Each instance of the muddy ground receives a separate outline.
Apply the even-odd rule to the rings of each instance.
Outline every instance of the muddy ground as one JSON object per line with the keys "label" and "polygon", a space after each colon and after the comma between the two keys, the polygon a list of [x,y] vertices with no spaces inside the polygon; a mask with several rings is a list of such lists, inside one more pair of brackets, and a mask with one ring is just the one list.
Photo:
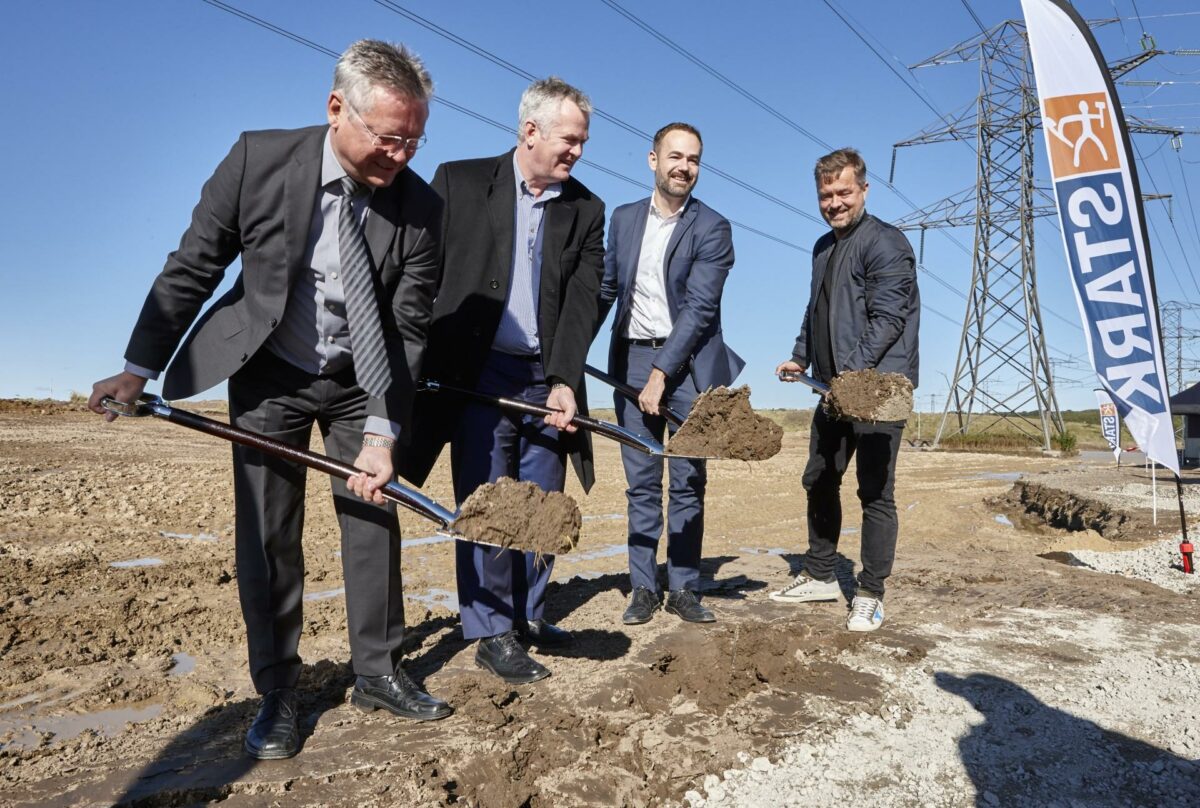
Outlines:
{"label": "muddy ground", "polygon": [[[338,538],[325,477],[310,471],[305,542],[307,573],[302,714],[304,749],[294,760],[258,763],[243,756],[240,743],[257,704],[248,677],[234,575],[229,444],[157,420],[113,423],[66,408],[0,408],[0,805],[354,805],[358,806],[819,805],[1197,804],[1200,800],[1200,653],[1195,588],[1178,595],[1149,583],[1055,562],[1070,549],[1123,550],[1173,531],[1173,487],[1159,482],[1159,526],[1146,526],[1144,469],[1113,471],[1078,460],[902,451],[897,489],[902,535],[883,630],[865,635],[846,633],[844,604],[783,605],[767,598],[799,569],[805,502],[799,481],[808,434],[787,433],[781,453],[765,463],[711,462],[706,518],[705,586],[718,623],[690,626],[660,612],[649,625],[625,627],[624,483],[617,445],[597,440],[597,483],[589,497],[570,483],[585,520],[578,550],[557,560],[546,616],[577,635],[573,647],[535,654],[554,671],[546,681],[513,688],[479,671],[456,626],[451,544],[413,514],[402,513],[409,672],[457,709],[446,721],[418,724],[352,709]],[[1141,520],[1112,542],[1096,528],[1067,533],[1026,516],[1019,496],[1001,501],[1022,475],[1046,490],[1077,493]],[[843,586],[850,588],[858,556],[857,507],[851,480],[845,487]],[[453,502],[445,463],[424,491],[445,504]]]}

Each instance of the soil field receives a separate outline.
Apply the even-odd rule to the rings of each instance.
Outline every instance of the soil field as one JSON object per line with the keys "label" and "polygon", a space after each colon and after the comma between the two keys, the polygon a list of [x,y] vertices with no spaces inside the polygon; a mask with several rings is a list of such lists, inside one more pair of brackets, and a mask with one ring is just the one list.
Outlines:
{"label": "soil field", "polygon": [[[784,605],[767,598],[798,571],[806,527],[800,474],[807,452],[807,433],[788,432],[779,455],[763,463],[710,462],[704,547],[706,600],[719,622],[698,627],[659,612],[648,625],[625,627],[619,619],[627,597],[624,481],[617,445],[597,439],[597,483],[589,497],[569,483],[584,516],[579,547],[556,561],[546,617],[576,634],[573,646],[534,654],[554,672],[548,680],[516,688],[478,670],[456,624],[452,544],[414,514],[402,513],[409,672],[456,709],[447,720],[422,725],[352,708],[338,535],[325,476],[309,472],[305,536],[306,582],[301,713],[305,747],[292,760],[258,763],[242,755],[241,742],[258,702],[250,685],[234,570],[230,444],[152,418],[112,423],[68,407],[0,406],[0,805],[464,806],[693,805],[1200,805],[1200,620],[1192,578],[1170,568],[1170,553],[1147,579],[1096,572],[1071,554],[1138,550],[1179,534],[1173,481],[1159,477],[1157,525],[1149,511],[1150,478],[1143,468],[1116,470],[1074,459],[901,451],[896,492],[902,532],[882,630],[868,635],[845,632],[845,604]],[[844,487],[843,587],[849,592],[858,560],[858,505],[851,478]],[[452,505],[448,463],[442,463],[424,493]],[[1186,479],[1190,519],[1200,515],[1200,484]]]}

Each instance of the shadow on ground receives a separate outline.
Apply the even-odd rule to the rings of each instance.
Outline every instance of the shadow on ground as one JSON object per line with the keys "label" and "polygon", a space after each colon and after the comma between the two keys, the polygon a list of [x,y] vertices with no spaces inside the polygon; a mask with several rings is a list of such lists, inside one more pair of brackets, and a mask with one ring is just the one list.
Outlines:
{"label": "shadow on ground", "polygon": [[981,672],[961,678],[941,671],[934,676],[939,687],[966,700],[985,717],[983,723],[974,727],[959,742],[961,760],[976,788],[976,806],[1116,806],[1133,805],[1180,806],[1200,804],[1199,766],[1170,752],[1051,707],[1011,681]]}

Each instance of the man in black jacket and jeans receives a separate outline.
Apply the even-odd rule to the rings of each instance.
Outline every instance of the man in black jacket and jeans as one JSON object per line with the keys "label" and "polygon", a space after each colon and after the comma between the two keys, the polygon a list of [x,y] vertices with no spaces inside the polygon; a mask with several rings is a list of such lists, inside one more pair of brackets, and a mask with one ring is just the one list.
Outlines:
{"label": "man in black jacket and jeans", "polygon": [[[902,232],[865,212],[868,187],[865,162],[854,149],[840,149],[819,159],[814,170],[821,213],[833,229],[818,240],[813,251],[813,273],[810,300],[791,357],[775,369],[782,378],[811,369],[813,377],[827,384],[842,371],[871,368],[904,374],[916,387],[918,379],[919,296],[912,249]],[[786,587],[770,596],[776,601],[796,603],[839,599],[841,592],[834,572],[841,524],[840,484],[851,457],[855,455],[859,498],[862,504],[861,571],[846,627],[852,631],[873,631],[883,623],[884,581],[892,571],[898,528],[894,496],[895,468],[904,421],[868,423],[835,420],[817,406],[811,429],[809,460],[802,480],[806,491],[809,545],[802,572]]]}

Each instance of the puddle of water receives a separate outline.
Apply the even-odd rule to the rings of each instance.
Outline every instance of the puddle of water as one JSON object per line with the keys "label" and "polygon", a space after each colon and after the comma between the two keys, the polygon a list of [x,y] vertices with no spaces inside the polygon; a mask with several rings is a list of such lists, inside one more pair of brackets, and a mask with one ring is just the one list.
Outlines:
{"label": "puddle of water", "polygon": [[214,534],[204,533],[194,534],[159,531],[160,537],[168,538],[209,542],[217,541],[220,538]]}
{"label": "puddle of water", "polygon": [[555,582],[565,583],[575,579],[586,580],[595,580],[602,577],[608,573],[592,570],[588,570],[575,573],[564,578],[555,578]]}
{"label": "puddle of water", "polygon": [[337,589],[307,593],[303,595],[303,601],[313,601],[327,599],[344,595],[346,589],[343,587]]}
{"label": "puddle of water", "polygon": [[146,557],[136,559],[110,562],[109,566],[115,568],[131,568],[151,566],[156,566],[164,563],[161,559],[150,557]]}
{"label": "puddle of water", "polygon": [[859,533],[860,529],[856,527],[847,527],[841,529],[840,534],[843,535],[851,535]]}
{"label": "puddle of water", "polygon": [[567,562],[574,563],[622,555],[627,552],[627,543],[609,545],[593,550],[582,553],[574,553],[567,555],[557,556],[557,563]]}
{"label": "puddle of water", "polygon": [[607,514],[587,515],[582,516],[583,521],[604,520],[622,520],[626,518],[625,513],[611,513]]}
{"label": "puddle of water", "polygon": [[94,730],[107,737],[114,737],[124,730],[126,723],[136,723],[154,718],[162,712],[163,704],[151,704],[141,708],[121,708],[80,715],[50,716],[37,716],[26,712],[0,721],[0,736],[12,732],[10,741],[0,745],[0,749],[19,748],[33,748],[40,744],[42,734],[49,732],[55,734],[55,740],[67,740],[75,737],[87,730]]}
{"label": "puddle of water", "polygon": [[970,475],[970,479],[1002,480],[1003,481],[1016,481],[1022,476],[1022,472],[978,472]]}
{"label": "puddle of water", "polygon": [[424,593],[405,594],[405,599],[423,603],[431,608],[435,606],[454,612],[458,612],[458,599],[456,593],[444,589],[434,588]]}
{"label": "puddle of water", "polygon": [[178,677],[186,675],[194,670],[196,663],[195,657],[183,651],[172,655],[173,666],[168,670],[168,676],[173,677]]}
{"label": "puddle of water", "polygon": [[996,522],[1002,525],[1013,527],[1014,525],[1012,521],[1004,514],[997,514],[994,518]]}

